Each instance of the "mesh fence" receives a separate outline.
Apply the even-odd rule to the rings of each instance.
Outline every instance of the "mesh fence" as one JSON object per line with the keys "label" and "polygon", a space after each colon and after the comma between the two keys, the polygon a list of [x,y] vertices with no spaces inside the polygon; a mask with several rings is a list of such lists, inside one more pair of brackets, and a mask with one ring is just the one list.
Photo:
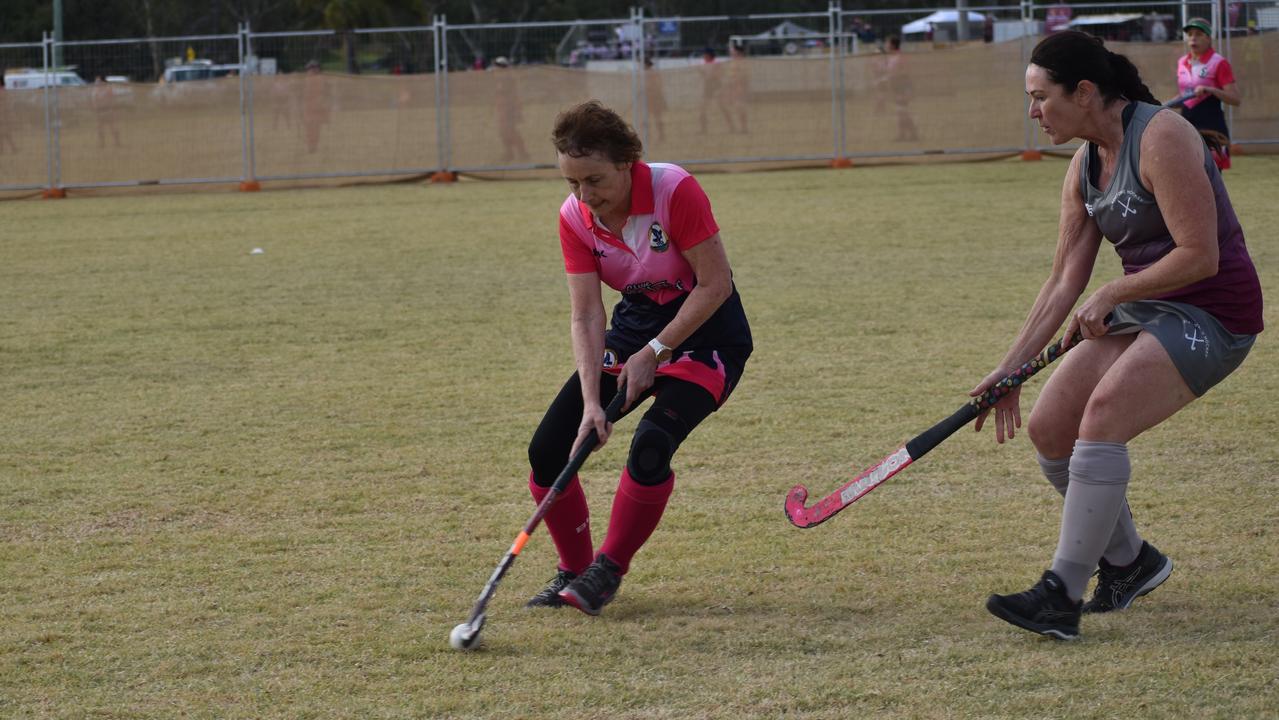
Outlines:
{"label": "mesh fence", "polygon": [[[49,124],[46,120],[46,99],[44,91],[24,89],[0,89],[0,189],[25,189],[45,187],[49,184],[48,150],[49,142]],[[44,45],[26,44],[0,45],[0,66],[6,68],[6,76],[33,73],[44,67]]]}
{"label": "mesh fence", "polygon": [[1186,51],[1180,28],[1187,17],[1204,16],[1216,27],[1216,47],[1233,63],[1243,103],[1227,109],[1235,143],[1279,144],[1279,6],[1271,0],[1180,2],[1035,4],[1011,7],[929,8],[789,14],[671,18],[633,17],[560,23],[449,25],[440,17],[432,27],[257,34],[245,28],[235,35],[2,45],[0,55],[8,88],[0,96],[0,189],[426,174],[439,170],[486,171],[552,168],[555,160],[548,139],[555,116],[566,107],[594,97],[623,114],[639,130],[650,158],[704,166],[751,162],[815,162],[836,158],[1014,152],[1047,142],[1026,114],[1023,72],[1034,44],[1057,28],[1085,29],[1133,60],[1158,99],[1176,96],[1175,63]]}
{"label": "mesh fence", "polygon": [[344,33],[262,34],[249,37],[255,56],[274,60],[275,74],[254,74],[251,83],[251,126],[253,176],[264,179],[425,173],[440,166],[434,36],[430,27]]}
{"label": "mesh fence", "polygon": [[[59,164],[58,184],[68,187],[104,185],[122,182],[179,183],[238,180],[243,172],[242,107],[239,68],[241,52],[239,35],[70,43],[61,45],[64,61],[85,75],[86,87],[57,88],[54,108],[57,124],[55,155]],[[193,58],[209,60],[208,77],[193,81],[178,81],[164,71]],[[229,68],[219,77],[212,76],[214,64]]]}

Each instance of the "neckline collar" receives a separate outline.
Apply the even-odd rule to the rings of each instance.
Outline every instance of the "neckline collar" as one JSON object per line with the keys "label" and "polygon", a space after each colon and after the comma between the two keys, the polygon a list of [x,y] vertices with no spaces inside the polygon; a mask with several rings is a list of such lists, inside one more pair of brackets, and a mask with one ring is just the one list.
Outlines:
{"label": "neckline collar", "polygon": [[[640,161],[634,161],[631,168],[631,185],[630,206],[628,217],[653,213],[655,209],[655,202],[652,184],[652,171],[649,165]],[[595,215],[587,205],[579,203],[579,209],[585,222],[593,229],[604,225],[598,222]]]}

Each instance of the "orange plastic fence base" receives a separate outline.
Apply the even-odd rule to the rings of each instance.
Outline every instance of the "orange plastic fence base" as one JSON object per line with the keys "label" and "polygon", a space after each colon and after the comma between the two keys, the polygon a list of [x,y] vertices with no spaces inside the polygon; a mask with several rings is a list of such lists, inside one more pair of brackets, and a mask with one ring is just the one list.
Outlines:
{"label": "orange plastic fence base", "polygon": [[432,183],[449,183],[456,182],[458,178],[456,172],[448,171],[440,171],[431,175],[429,181]]}
{"label": "orange plastic fence base", "polygon": [[260,182],[253,180],[243,181],[239,184],[239,190],[242,192],[256,192],[261,190]]}
{"label": "orange plastic fence base", "polygon": [[853,167],[853,162],[850,158],[842,157],[837,157],[831,161],[830,166],[833,168],[849,168]]}
{"label": "orange plastic fence base", "polygon": [[47,188],[42,193],[42,198],[47,199],[62,199],[66,197],[66,191],[62,188]]}
{"label": "orange plastic fence base", "polygon": [[1035,150],[1024,150],[1021,154],[1021,159],[1025,161],[1035,161],[1042,160],[1042,152]]}
{"label": "orange plastic fence base", "polygon": [[1231,144],[1229,147],[1229,151],[1231,156],[1241,156],[1247,153],[1246,152],[1243,146],[1236,144]]}

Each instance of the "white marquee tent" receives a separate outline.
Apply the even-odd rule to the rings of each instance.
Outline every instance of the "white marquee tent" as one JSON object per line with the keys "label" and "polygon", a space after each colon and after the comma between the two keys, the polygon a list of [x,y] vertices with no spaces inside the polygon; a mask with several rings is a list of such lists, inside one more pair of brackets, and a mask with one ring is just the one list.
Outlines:
{"label": "white marquee tent", "polygon": [[[901,35],[917,34],[927,32],[936,25],[949,24],[956,24],[959,20],[959,13],[955,10],[939,10],[923,18],[913,21],[902,26]],[[985,15],[978,12],[968,11],[968,20],[970,24],[980,25],[985,22]]]}

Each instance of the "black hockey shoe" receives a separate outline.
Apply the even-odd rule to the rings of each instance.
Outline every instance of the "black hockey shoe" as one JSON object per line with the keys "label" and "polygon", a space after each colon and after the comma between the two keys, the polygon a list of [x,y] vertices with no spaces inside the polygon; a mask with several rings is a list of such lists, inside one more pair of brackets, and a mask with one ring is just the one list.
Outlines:
{"label": "black hockey shoe", "polygon": [[1079,639],[1079,623],[1081,615],[1081,602],[1069,600],[1064,583],[1051,569],[1044,573],[1040,581],[1027,591],[1011,595],[991,595],[986,604],[987,609],[997,617],[1021,628],[1062,640]]}
{"label": "black hockey shoe", "polygon": [[1115,566],[1102,559],[1097,572],[1098,581],[1091,599],[1083,605],[1082,613],[1103,613],[1128,608],[1136,598],[1151,592],[1168,578],[1173,568],[1173,562],[1148,542],[1144,542],[1134,563],[1123,567]]}
{"label": "black hockey shoe", "polygon": [[578,576],[567,570],[559,569],[556,574],[549,582],[546,587],[536,594],[525,604],[526,608],[546,607],[557,608],[565,604],[558,594]]}
{"label": "black hockey shoe", "polygon": [[586,570],[559,593],[559,598],[564,602],[592,616],[599,615],[603,607],[613,599],[622,581],[621,568],[602,552]]}

